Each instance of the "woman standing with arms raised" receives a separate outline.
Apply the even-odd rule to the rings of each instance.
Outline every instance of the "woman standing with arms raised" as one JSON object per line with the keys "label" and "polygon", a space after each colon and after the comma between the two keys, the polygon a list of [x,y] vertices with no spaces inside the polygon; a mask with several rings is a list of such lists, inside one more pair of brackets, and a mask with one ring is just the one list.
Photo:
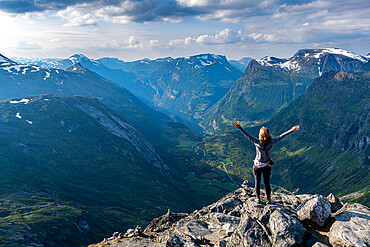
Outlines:
{"label": "woman standing with arms raised", "polygon": [[295,131],[299,129],[299,125],[293,127],[286,132],[275,138],[272,137],[268,128],[262,127],[259,132],[259,139],[255,138],[250,135],[241,127],[239,123],[233,122],[234,127],[240,129],[243,134],[251,141],[253,142],[256,148],[256,156],[254,161],[253,172],[255,179],[255,189],[258,202],[261,202],[260,197],[260,190],[261,176],[263,173],[264,182],[266,189],[268,203],[271,203],[271,188],[270,184],[271,166],[273,163],[271,160],[272,148],[276,143],[286,136]]}

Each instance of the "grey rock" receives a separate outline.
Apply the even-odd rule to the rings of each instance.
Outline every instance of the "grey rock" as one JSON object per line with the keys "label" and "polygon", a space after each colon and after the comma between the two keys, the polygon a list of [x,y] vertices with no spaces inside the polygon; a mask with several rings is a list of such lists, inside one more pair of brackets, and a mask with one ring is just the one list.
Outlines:
{"label": "grey rock", "polygon": [[160,232],[169,229],[174,223],[187,216],[189,215],[186,213],[174,213],[169,210],[168,210],[166,214],[162,216],[151,221],[151,223],[145,228],[144,232]]}
{"label": "grey rock", "polygon": [[300,221],[296,218],[277,210],[276,210],[271,214],[269,222],[270,228],[272,234],[272,238],[274,246],[279,246],[283,247],[300,245],[307,230],[304,227]]}
{"label": "grey rock", "polygon": [[330,229],[329,235],[329,241],[331,245],[336,246],[351,246],[366,247],[370,246],[370,209],[367,207],[360,204],[356,203],[351,204],[347,203],[339,211],[335,213],[335,221]]}
{"label": "grey rock", "polygon": [[236,198],[234,197],[232,198],[227,198],[229,199],[219,201],[213,205],[210,209],[211,212],[215,212],[228,213],[234,210],[237,206],[242,205],[242,202]]}
{"label": "grey rock", "polygon": [[261,227],[255,220],[248,216],[245,216],[240,223],[240,227],[231,235],[230,239],[230,243],[234,246],[246,247],[249,246],[272,246],[267,235],[263,229]]}
{"label": "grey rock", "polygon": [[200,239],[212,234],[212,232],[209,228],[209,224],[203,221],[197,220],[193,220],[195,221],[182,221],[176,226],[176,230],[179,232],[184,233],[189,236],[190,236],[195,239]]}
{"label": "grey rock", "polygon": [[299,220],[303,221],[306,220],[310,222],[319,226],[323,226],[330,215],[331,211],[331,205],[328,199],[320,195],[318,196],[314,196],[314,197],[303,202],[302,205],[297,208],[297,213]]}
{"label": "grey rock", "polygon": [[192,237],[183,233],[176,233],[170,237],[166,244],[166,247],[200,247]]}
{"label": "grey rock", "polygon": [[335,212],[342,208],[343,206],[343,204],[338,200],[340,199],[336,198],[332,193],[328,195],[327,198],[329,201],[331,205],[331,212]]}
{"label": "grey rock", "polygon": [[120,233],[119,232],[115,232],[112,236],[112,237],[117,238],[119,237]]}

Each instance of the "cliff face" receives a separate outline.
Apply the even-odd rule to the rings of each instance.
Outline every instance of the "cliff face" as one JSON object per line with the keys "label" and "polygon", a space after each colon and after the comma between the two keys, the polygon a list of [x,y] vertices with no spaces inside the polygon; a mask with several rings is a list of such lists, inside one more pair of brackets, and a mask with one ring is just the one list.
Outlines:
{"label": "cliff face", "polygon": [[92,245],[89,247],[104,246],[203,246],[216,246],[220,247],[243,246],[370,246],[370,209],[360,204],[343,204],[331,194],[327,198],[320,195],[290,195],[279,193],[273,193],[273,203],[269,204],[256,202],[251,188],[240,188],[214,203],[190,214],[178,214],[170,212],[152,221],[143,232],[138,226],[135,230],[129,229],[125,234],[116,232],[113,236],[96,245]]}

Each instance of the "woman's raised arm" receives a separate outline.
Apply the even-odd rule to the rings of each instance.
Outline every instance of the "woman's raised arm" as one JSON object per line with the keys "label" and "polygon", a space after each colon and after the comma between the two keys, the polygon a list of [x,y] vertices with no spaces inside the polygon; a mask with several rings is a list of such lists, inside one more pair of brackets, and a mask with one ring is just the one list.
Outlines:
{"label": "woman's raised arm", "polygon": [[255,138],[250,135],[241,127],[239,123],[235,122],[233,124],[235,128],[238,128],[248,139],[254,143],[259,144],[259,140]]}
{"label": "woman's raised arm", "polygon": [[279,141],[283,138],[295,131],[299,130],[300,126],[298,125],[297,125],[293,127],[289,130],[285,132],[279,136],[271,140],[271,143],[275,144],[275,143]]}

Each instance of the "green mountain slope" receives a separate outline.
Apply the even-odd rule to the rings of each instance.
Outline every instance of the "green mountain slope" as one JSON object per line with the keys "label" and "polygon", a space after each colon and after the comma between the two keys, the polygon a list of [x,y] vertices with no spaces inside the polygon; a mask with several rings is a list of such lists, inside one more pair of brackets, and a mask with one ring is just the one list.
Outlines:
{"label": "green mountain slope", "polygon": [[166,63],[146,78],[138,81],[144,86],[145,90],[140,92],[136,92],[137,94],[151,102],[154,106],[185,114],[197,119],[201,119],[203,112],[223,96],[229,89],[236,79],[240,77],[242,73],[233,67],[224,56],[209,54],[203,54],[186,58],[178,58]]}
{"label": "green mountain slope", "polygon": [[156,140],[156,145],[161,146],[165,149],[168,142],[165,124],[172,120],[164,114],[154,110],[149,107],[135,96],[131,92],[115,83],[104,78],[78,64],[76,64],[66,70],[54,69],[45,69],[37,66],[27,65],[19,65],[9,60],[9,62],[0,64],[0,85],[2,89],[0,92],[0,99],[7,99],[27,96],[28,95],[53,94],[78,95],[88,96],[97,98],[102,102],[117,112],[126,120],[132,124],[146,135],[152,140]]}
{"label": "green mountain slope", "polygon": [[[368,205],[370,204],[368,194],[370,184],[369,173],[369,151],[370,79],[343,72],[330,71],[314,81],[307,92],[283,109],[263,125],[270,128],[273,135],[278,135],[289,129],[294,125],[299,124],[301,129],[282,140],[274,147],[273,158],[276,164],[273,168],[272,183],[292,191],[297,190],[301,193],[315,193],[328,194],[332,192],[339,196],[358,191],[368,191],[359,200]],[[205,153],[205,159],[211,160],[218,156],[222,158],[230,174],[253,181],[252,168],[255,151],[253,146],[246,137],[236,130],[231,132],[227,132],[206,138]],[[258,131],[261,126],[257,126],[253,128],[245,128],[251,135],[258,136]],[[219,162],[213,164],[216,168],[223,169]]]}
{"label": "green mountain slope", "polygon": [[248,66],[243,77],[236,82],[227,94],[207,111],[201,124],[206,129],[212,131],[230,129],[232,121],[239,120],[243,126],[251,126],[265,122],[282,109],[305,92],[311,84],[313,79],[328,71],[335,70],[347,72],[353,72],[360,68],[368,61],[367,57],[360,56],[340,49],[326,48],[328,49],[315,49],[301,50],[292,57],[288,59],[281,59],[273,57],[265,57],[260,60],[251,61]]}
{"label": "green mountain slope", "polygon": [[[77,96],[61,96],[45,95],[9,100],[0,102],[1,115],[0,122],[0,154],[1,158],[0,183],[0,245],[12,244],[17,247],[23,240],[28,242],[23,244],[41,243],[47,246],[75,246],[100,240],[107,234],[120,227],[133,227],[135,223],[146,224],[151,218],[163,213],[169,208],[176,210],[190,210],[203,204],[192,195],[190,188],[186,190],[185,181],[177,178],[178,171],[172,172],[173,167],[169,167],[160,157],[155,148],[146,137],[116,113],[95,99]],[[173,127],[182,129],[182,125]],[[24,236],[16,241],[17,236]]]}

